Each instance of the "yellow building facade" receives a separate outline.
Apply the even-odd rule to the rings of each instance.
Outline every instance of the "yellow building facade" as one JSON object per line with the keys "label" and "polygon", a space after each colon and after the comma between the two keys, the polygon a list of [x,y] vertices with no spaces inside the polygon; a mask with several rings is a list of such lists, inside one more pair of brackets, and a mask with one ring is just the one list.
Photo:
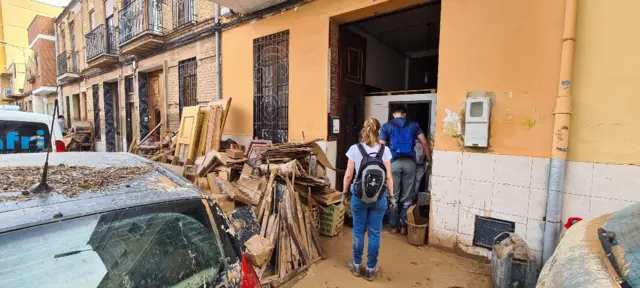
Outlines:
{"label": "yellow building facade", "polygon": [[[55,17],[61,12],[63,8],[31,0],[0,0],[0,43],[0,71],[3,79],[2,83],[10,85],[8,87],[2,86],[2,96],[0,99],[4,99],[6,89],[10,89],[13,95],[17,95],[21,94],[20,90],[23,89],[25,80],[25,64],[28,58],[33,58],[33,53],[30,48],[27,29],[36,15],[40,15],[48,17]],[[6,77],[10,81],[5,81]]]}
{"label": "yellow building facade", "polygon": [[[640,200],[640,125],[638,116],[640,82],[636,80],[639,42],[624,36],[629,29],[640,29],[639,20],[631,14],[640,4],[632,0],[617,1],[615,6],[598,0],[582,0],[577,3],[575,47],[572,79],[560,79],[560,72],[566,1],[453,0],[433,1],[355,1],[316,0],[228,28],[222,35],[223,95],[234,99],[225,134],[241,143],[248,143],[265,124],[260,121],[263,95],[255,91],[275,94],[278,101],[286,100],[286,136],[289,141],[320,138],[328,156],[340,170],[348,133],[356,134],[364,117],[376,117],[383,123],[388,122],[388,111],[393,105],[426,103],[421,113],[432,115],[422,130],[429,131],[435,144],[429,189],[431,193],[429,240],[430,244],[461,249],[469,253],[487,255],[489,251],[473,244],[478,217],[489,217],[513,224],[514,231],[524,238],[540,259],[542,255],[553,141],[557,138],[554,123],[559,82],[572,89],[572,103],[568,151],[560,211],[563,223],[569,217],[587,218],[614,211]],[[269,92],[261,79],[269,66],[262,66],[261,45],[272,39],[287,39],[278,50],[286,46],[286,78],[276,78],[287,83],[286,92]],[[469,132],[465,117],[467,100],[479,98],[489,98],[488,148],[466,147],[463,139]],[[419,26],[425,30],[404,33],[428,43],[437,42],[437,46],[412,44],[410,37],[394,36],[394,22],[412,19],[412,11],[424,10],[423,19],[429,19],[431,6],[438,7],[432,22],[405,23],[402,27]],[[434,76],[432,70],[413,77],[414,68],[430,66],[429,57],[435,57],[437,90],[423,89]],[[398,69],[388,59],[399,58],[410,64]],[[366,53],[359,53],[357,39],[366,38]],[[333,135],[332,119],[341,121],[338,135]],[[366,87],[361,91],[351,85],[359,81]],[[352,39],[344,53],[341,49],[344,40]],[[333,182],[341,182],[339,173],[330,175]],[[403,81],[391,82],[397,74],[404,74]],[[420,36],[434,33],[433,27],[438,27],[437,36]],[[390,92],[385,86],[402,87]],[[349,92],[368,96],[350,97]],[[404,15],[387,21],[382,18]],[[361,36],[350,39],[352,32]],[[359,107],[350,111],[344,107]]]}

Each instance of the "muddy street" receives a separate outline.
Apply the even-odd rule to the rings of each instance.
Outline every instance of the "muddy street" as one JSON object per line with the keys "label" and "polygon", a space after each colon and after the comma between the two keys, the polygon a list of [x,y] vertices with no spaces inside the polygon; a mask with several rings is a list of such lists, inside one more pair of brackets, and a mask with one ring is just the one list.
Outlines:
{"label": "muddy street", "polygon": [[329,257],[311,267],[305,278],[291,286],[297,288],[377,287],[443,287],[478,288],[491,287],[489,265],[435,248],[426,246],[416,247],[408,244],[404,236],[391,234],[388,228],[383,228],[381,235],[381,247],[379,259],[380,271],[375,280],[370,282],[362,278],[354,277],[345,265],[352,255],[351,244],[352,231],[350,227],[345,226],[341,234],[333,238],[323,238],[323,243]]}

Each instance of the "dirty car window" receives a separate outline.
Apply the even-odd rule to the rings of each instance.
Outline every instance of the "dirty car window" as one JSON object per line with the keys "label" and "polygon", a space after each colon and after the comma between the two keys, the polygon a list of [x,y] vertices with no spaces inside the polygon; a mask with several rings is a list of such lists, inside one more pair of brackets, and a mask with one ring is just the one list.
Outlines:
{"label": "dirty car window", "polygon": [[179,209],[181,213],[172,210],[139,208],[79,218],[11,232],[0,234],[0,286],[5,287],[168,287],[176,285],[188,287],[187,283],[212,283],[222,271],[221,253],[214,235],[209,225],[201,202],[197,201],[191,205],[182,205]]}
{"label": "dirty car window", "polygon": [[610,232],[614,232],[615,234],[612,250],[618,264],[621,268],[624,275],[628,283],[633,287],[640,287],[640,271],[638,270],[640,258],[640,203],[637,203],[612,214],[605,224],[603,228]]}

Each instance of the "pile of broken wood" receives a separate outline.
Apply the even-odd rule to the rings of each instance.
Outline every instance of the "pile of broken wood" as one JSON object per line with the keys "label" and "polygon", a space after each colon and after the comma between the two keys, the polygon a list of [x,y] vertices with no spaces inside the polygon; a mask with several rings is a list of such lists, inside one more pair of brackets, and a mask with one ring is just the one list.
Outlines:
{"label": "pile of broken wood", "polygon": [[253,140],[247,148],[228,141],[221,141],[231,100],[212,101],[207,106],[185,107],[182,112],[180,128],[175,137],[165,136],[162,143],[149,145],[144,138],[133,151],[149,158],[192,181],[211,199],[217,203],[230,220],[236,236],[244,245],[245,253],[251,261],[264,286],[277,286],[297,279],[314,262],[325,257],[319,238],[317,212],[322,206],[340,202],[342,194],[331,188],[325,169],[334,169],[316,141],[272,145],[270,141]]}
{"label": "pile of broken wood", "polygon": [[[333,169],[322,150],[315,141],[300,143],[289,143],[263,147],[260,153],[246,153],[253,156],[252,162],[244,157],[234,157],[233,153],[224,153],[213,150],[195,160],[195,169],[186,172],[187,178],[192,180],[216,202],[229,217],[236,231],[238,238],[245,244],[246,252],[260,278],[263,285],[277,286],[296,279],[313,263],[325,257],[320,241],[317,224],[311,212],[315,207],[339,202],[342,194],[331,188],[325,173],[326,168]],[[247,207],[252,213],[238,213]]]}
{"label": "pile of broken wood", "polygon": [[207,104],[208,105],[184,107],[182,111],[180,126],[178,131],[174,133],[170,129],[165,129],[164,133],[158,133],[164,123],[160,123],[152,130],[140,141],[134,140],[128,152],[137,154],[158,162],[184,166],[192,164],[196,157],[204,155],[211,150],[220,151],[222,142],[221,139],[229,110],[231,102],[231,98],[212,101]]}

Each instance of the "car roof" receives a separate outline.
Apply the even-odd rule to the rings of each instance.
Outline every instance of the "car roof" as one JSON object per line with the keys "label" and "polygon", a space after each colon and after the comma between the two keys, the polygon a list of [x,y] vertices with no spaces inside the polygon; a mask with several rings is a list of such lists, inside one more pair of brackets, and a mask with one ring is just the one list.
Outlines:
{"label": "car roof", "polygon": [[[18,121],[29,122],[42,123],[47,125],[49,128],[53,120],[52,116],[45,114],[30,112],[19,111],[1,110],[0,108],[0,120],[9,121]],[[62,132],[58,125],[53,125],[54,131],[54,136],[51,140],[62,140]]]}
{"label": "car roof", "polygon": [[[101,191],[87,191],[70,198],[54,192],[30,198],[24,201],[0,201],[0,233],[66,219],[132,207],[180,200],[201,198],[202,194],[197,187],[183,178],[174,174],[165,168],[145,158],[129,153],[75,152],[50,153],[49,165],[85,166],[97,168],[120,167],[140,167],[151,166],[149,172],[141,174],[130,180],[120,183],[117,187]],[[0,155],[0,167],[17,167],[22,166],[41,167],[45,160],[46,153],[31,153],[29,154],[12,154]],[[20,191],[8,192],[4,191],[0,193],[13,193],[20,196]],[[34,169],[34,173],[41,173],[42,169]]]}
{"label": "car roof", "polygon": [[1,110],[0,116],[0,120],[15,120],[19,121],[40,122],[50,124],[52,119],[52,116],[44,114],[31,112],[17,111],[5,110]]}

